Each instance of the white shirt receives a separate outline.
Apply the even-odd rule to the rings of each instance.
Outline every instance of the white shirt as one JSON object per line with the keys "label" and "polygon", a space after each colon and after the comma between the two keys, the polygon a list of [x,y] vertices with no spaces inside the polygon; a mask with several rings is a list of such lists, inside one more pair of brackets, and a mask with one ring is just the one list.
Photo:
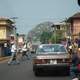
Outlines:
{"label": "white shirt", "polygon": [[11,47],[11,52],[16,52],[16,45],[14,43]]}
{"label": "white shirt", "polygon": [[26,44],[25,44],[22,49],[22,51],[27,51]]}

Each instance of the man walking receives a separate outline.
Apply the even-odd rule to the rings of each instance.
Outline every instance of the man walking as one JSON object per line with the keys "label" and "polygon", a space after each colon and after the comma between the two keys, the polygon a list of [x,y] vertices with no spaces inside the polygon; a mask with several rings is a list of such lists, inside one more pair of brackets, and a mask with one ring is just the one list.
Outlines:
{"label": "man walking", "polygon": [[26,56],[28,60],[28,55],[27,50],[28,52],[26,43],[24,43],[22,49],[22,59]]}
{"label": "man walking", "polygon": [[17,58],[16,54],[17,55],[16,53],[17,51],[15,43],[16,42],[12,42],[11,45],[11,56],[9,62],[8,60],[8,64],[15,63],[13,62],[18,63],[19,63],[16,58]]}

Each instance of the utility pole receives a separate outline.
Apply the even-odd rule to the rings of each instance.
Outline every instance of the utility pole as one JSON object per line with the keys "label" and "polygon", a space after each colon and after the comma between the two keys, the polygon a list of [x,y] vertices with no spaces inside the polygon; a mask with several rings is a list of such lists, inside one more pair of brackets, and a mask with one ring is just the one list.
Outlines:
{"label": "utility pole", "polygon": [[12,17],[10,18],[13,22],[14,29],[14,33],[16,40],[16,45],[18,45],[18,34],[16,30],[16,24],[15,26],[16,20],[17,19],[19,18],[17,17]]}

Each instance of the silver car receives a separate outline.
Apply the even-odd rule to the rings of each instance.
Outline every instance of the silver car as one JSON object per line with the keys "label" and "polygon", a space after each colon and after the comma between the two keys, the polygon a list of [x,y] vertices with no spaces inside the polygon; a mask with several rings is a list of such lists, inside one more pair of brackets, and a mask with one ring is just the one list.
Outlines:
{"label": "silver car", "polygon": [[37,48],[35,57],[33,59],[33,71],[36,76],[37,74],[38,76],[39,72],[48,71],[46,70],[50,70],[53,71],[51,70],[56,71],[60,71],[58,70],[65,71],[63,70],[68,71],[69,71],[69,68],[70,58],[68,53],[64,46],[60,44],[41,44],[41,46],[40,44],[38,48]]}

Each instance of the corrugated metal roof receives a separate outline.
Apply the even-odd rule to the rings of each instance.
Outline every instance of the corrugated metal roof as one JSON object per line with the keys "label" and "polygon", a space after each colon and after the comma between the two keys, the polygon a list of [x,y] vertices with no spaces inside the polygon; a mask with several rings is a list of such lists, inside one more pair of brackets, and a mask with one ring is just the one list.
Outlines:
{"label": "corrugated metal roof", "polygon": [[67,19],[67,22],[69,22],[73,19],[80,19],[80,12],[75,13],[73,16],[72,16]]}

